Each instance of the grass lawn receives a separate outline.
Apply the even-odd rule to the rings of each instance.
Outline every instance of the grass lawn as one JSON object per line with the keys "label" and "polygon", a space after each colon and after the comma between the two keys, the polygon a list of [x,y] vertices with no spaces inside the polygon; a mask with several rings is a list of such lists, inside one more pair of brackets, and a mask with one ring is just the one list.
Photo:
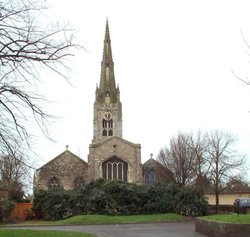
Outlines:
{"label": "grass lawn", "polygon": [[177,214],[172,213],[168,213],[166,214],[162,214],[138,215],[120,216],[98,215],[82,215],[74,216],[70,218],[64,220],[54,221],[25,221],[21,223],[17,224],[9,225],[2,225],[2,227],[11,226],[34,226],[57,225],[83,225],[106,224],[117,224],[134,223],[138,223],[161,222],[173,222],[182,221],[186,219],[184,217]]}
{"label": "grass lawn", "polygon": [[214,221],[225,222],[239,224],[250,224],[250,214],[245,215],[243,214],[222,214],[218,215],[214,215],[203,217],[201,218],[204,219]]}
{"label": "grass lawn", "polygon": [[0,228],[0,236],[3,237],[35,237],[33,236],[38,237],[94,237],[94,235],[82,233],[74,232],[53,231],[49,231],[33,230],[1,230]]}
{"label": "grass lawn", "polygon": [[72,217],[64,220],[58,221],[59,224],[65,225],[80,224],[78,225],[99,224],[116,224],[135,223],[139,223],[160,222],[171,222],[182,221],[185,219],[181,216],[173,213],[169,213],[167,214],[143,215],[139,215],[119,216],[95,215],[81,215]]}

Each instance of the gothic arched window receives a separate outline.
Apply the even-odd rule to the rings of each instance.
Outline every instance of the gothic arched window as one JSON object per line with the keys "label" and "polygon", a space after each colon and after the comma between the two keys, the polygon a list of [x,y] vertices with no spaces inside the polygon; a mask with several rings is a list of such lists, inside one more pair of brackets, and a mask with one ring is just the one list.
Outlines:
{"label": "gothic arched window", "polygon": [[145,184],[148,185],[155,185],[156,183],[156,178],[155,173],[153,169],[149,169],[146,173],[144,177]]}
{"label": "gothic arched window", "polygon": [[50,190],[54,189],[58,189],[62,188],[60,180],[56,177],[55,176],[51,178],[48,184],[48,189]]}
{"label": "gothic arched window", "polygon": [[113,136],[113,121],[112,119],[108,120],[104,119],[102,121],[102,135],[105,136]]}
{"label": "gothic arched window", "polygon": [[128,163],[121,159],[114,156],[110,159],[102,163],[102,171],[103,179],[107,179],[114,180],[118,179],[119,180],[127,181],[128,177]]}
{"label": "gothic arched window", "polygon": [[85,181],[84,181],[83,177],[79,176],[75,178],[74,183],[74,190],[75,190],[79,189],[85,185]]}

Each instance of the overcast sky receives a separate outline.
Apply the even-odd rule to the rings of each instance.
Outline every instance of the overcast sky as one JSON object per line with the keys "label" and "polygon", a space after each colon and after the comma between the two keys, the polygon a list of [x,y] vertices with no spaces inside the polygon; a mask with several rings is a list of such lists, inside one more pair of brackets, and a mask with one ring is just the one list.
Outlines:
{"label": "overcast sky", "polygon": [[250,1],[212,0],[208,1],[196,0],[178,0],[172,1],[162,0],[128,0],[124,1],[110,0],[93,0],[89,1],[79,0],[64,1],[60,0],[49,0],[52,7],[48,14],[54,19],[70,24],[76,31],[76,40],[84,46],[86,50],[78,51],[68,64],[72,69],[70,76],[70,80],[73,86],[55,76],[44,75],[44,92],[48,99],[55,101],[45,108],[60,117],[50,128],[51,135],[56,141],[54,143],[39,137],[35,150],[41,158],[38,163],[38,167],[66,150],[64,145],[68,144],[71,151],[87,161],[88,147],[93,137],[93,105],[95,98],[95,89],[100,80],[100,73],[106,17],[109,21],[113,58],[115,65],[115,79],[120,88],[123,108],[123,138],[134,143],[140,143],[142,147],[142,163],[150,158],[150,152],[156,157],[160,149],[169,143],[169,139],[180,131],[187,132],[199,130],[221,129],[231,132],[239,138],[238,146],[239,152],[246,153],[250,162],[250,87],[239,81],[232,72],[243,78],[250,77],[250,57],[246,52],[250,52],[243,40],[241,32],[250,45]]}

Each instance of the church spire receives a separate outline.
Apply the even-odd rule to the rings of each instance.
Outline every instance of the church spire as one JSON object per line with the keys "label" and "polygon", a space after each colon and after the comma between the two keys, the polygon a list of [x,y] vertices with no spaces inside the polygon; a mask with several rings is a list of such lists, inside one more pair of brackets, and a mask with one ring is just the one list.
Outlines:
{"label": "church spire", "polygon": [[110,37],[109,28],[108,17],[106,20],[106,26],[105,33],[105,37],[104,41],[110,41]]}
{"label": "church spire", "polygon": [[112,136],[122,137],[122,105],[120,99],[120,93],[119,86],[116,86],[114,72],[114,63],[112,57],[110,34],[108,20],[106,20],[106,24],[104,40],[103,54],[101,66],[100,84],[96,88],[96,98],[94,104],[94,136],[93,141],[97,142]]}
{"label": "church spire", "polygon": [[107,18],[106,23],[105,35],[104,39],[103,56],[101,64],[101,69],[100,84],[96,92],[96,99],[100,102],[111,101],[109,102],[113,103],[117,102],[117,99],[119,99],[119,91],[115,83],[114,68],[114,64],[112,56],[111,43],[110,36],[108,19]]}

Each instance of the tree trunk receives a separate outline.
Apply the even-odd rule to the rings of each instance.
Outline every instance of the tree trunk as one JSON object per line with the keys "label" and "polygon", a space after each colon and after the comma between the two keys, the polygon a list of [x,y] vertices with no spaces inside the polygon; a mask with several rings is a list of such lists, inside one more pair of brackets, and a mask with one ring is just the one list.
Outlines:
{"label": "tree trunk", "polygon": [[215,191],[216,205],[216,210],[215,208],[216,211],[216,215],[219,211],[219,192],[217,191]]}

